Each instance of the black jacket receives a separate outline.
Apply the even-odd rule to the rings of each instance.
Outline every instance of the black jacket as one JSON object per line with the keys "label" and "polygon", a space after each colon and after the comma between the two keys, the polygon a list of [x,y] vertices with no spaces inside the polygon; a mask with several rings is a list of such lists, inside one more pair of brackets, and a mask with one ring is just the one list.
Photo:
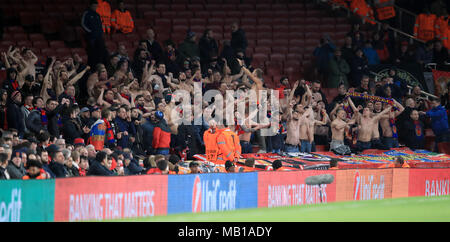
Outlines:
{"label": "black jacket", "polygon": [[108,169],[104,166],[99,163],[100,162],[94,161],[93,161],[87,173],[87,176],[114,176],[115,174],[114,172]]}
{"label": "black jacket", "polygon": [[68,177],[69,175],[69,173],[65,165],[58,163],[54,161],[51,161],[49,165],[49,167],[53,173],[54,173],[56,178],[61,178]]}
{"label": "black jacket", "polygon": [[97,12],[90,9],[88,9],[83,13],[81,21],[81,25],[83,29],[86,33],[86,37],[90,40],[94,40],[99,39],[103,37],[103,31],[101,18],[99,14]]}
{"label": "black jacket", "polygon": [[20,137],[24,137],[23,136],[25,129],[25,128],[23,120],[24,120],[24,116],[19,105],[10,100],[7,105],[7,114],[8,128],[10,129],[14,129],[18,130],[18,133]]}
{"label": "black jacket", "polygon": [[81,126],[81,124],[75,119],[68,119],[63,122],[62,132],[63,136],[66,141],[67,144],[73,144],[75,138],[86,138]]}
{"label": "black jacket", "polygon": [[240,29],[238,29],[238,30],[232,33],[231,42],[231,46],[235,52],[239,49],[240,49],[245,53],[247,46],[248,45],[246,36],[244,30]]}

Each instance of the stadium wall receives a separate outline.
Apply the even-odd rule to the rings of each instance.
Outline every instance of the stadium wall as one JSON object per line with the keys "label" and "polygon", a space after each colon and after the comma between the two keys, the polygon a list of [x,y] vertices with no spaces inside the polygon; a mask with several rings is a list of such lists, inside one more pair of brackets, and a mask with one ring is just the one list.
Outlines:
{"label": "stadium wall", "polygon": [[[83,177],[48,180],[9,180],[0,182],[0,222],[68,221],[96,221],[142,217],[180,213],[188,213],[231,210],[248,208],[289,206],[344,201],[381,199],[414,196],[441,196],[450,194],[450,169],[357,169],[353,170],[318,170],[287,172],[259,172],[227,174],[223,173],[213,173],[193,175],[151,175],[116,177]],[[305,183],[306,177],[329,173],[335,177],[331,184],[310,186]]]}

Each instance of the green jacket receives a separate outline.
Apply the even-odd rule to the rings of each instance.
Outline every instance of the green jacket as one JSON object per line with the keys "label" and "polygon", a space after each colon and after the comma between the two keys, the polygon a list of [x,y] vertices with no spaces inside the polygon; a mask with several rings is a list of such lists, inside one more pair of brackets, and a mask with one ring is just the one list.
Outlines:
{"label": "green jacket", "polygon": [[350,68],[347,62],[342,58],[339,59],[339,60],[334,57],[330,60],[329,64],[328,83],[328,88],[336,88],[338,87],[340,82],[343,81],[346,86],[348,86],[347,75],[350,71]]}

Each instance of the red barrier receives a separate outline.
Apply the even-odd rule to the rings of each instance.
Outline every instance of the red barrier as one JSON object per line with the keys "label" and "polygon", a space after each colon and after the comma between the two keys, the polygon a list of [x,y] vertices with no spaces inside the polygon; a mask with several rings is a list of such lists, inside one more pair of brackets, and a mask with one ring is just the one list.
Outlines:
{"label": "red barrier", "polygon": [[167,176],[159,175],[143,175],[141,176],[113,177],[96,177],[74,178],[56,179],[55,184],[55,217],[54,221],[76,221],[116,219],[139,217],[144,217],[167,214],[167,194],[168,180]]}
{"label": "red barrier", "polygon": [[433,196],[450,195],[450,169],[410,169],[409,176],[409,196]]}
{"label": "red barrier", "polygon": [[[324,202],[332,202],[336,201],[336,172],[331,170],[328,171],[313,170],[309,171],[276,172],[258,172],[258,207],[267,207],[290,206],[309,204],[314,204]],[[334,183],[318,186],[319,185],[311,186],[305,184],[305,179],[310,176],[320,175],[321,174],[332,174],[335,178]]]}

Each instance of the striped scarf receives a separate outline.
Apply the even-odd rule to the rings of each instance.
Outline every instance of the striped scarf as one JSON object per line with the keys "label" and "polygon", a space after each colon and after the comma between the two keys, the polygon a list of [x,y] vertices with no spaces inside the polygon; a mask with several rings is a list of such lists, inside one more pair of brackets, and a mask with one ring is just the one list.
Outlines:
{"label": "striped scarf", "polygon": [[24,103],[24,107],[29,111],[32,111],[34,108],[31,106],[25,105]]}
{"label": "striped scarf", "polygon": [[46,114],[46,110],[42,108],[36,108],[36,110],[38,110],[40,112],[41,116],[41,122],[42,126],[47,126],[48,124],[48,119]]}
{"label": "striped scarf", "polygon": [[108,142],[108,143],[113,144],[115,143],[114,135],[113,130],[109,121],[105,119],[102,120],[104,121],[106,128],[106,135]]}
{"label": "striped scarf", "polygon": [[392,137],[394,138],[398,138],[397,129],[395,122],[395,118],[390,118],[389,121],[392,131]]}
{"label": "striped scarf", "polygon": [[120,94],[121,96],[130,102],[131,102],[131,97],[125,94],[121,93]]}
{"label": "striped scarf", "polygon": [[10,80],[13,90],[18,90],[19,86],[18,81],[16,80]]}

